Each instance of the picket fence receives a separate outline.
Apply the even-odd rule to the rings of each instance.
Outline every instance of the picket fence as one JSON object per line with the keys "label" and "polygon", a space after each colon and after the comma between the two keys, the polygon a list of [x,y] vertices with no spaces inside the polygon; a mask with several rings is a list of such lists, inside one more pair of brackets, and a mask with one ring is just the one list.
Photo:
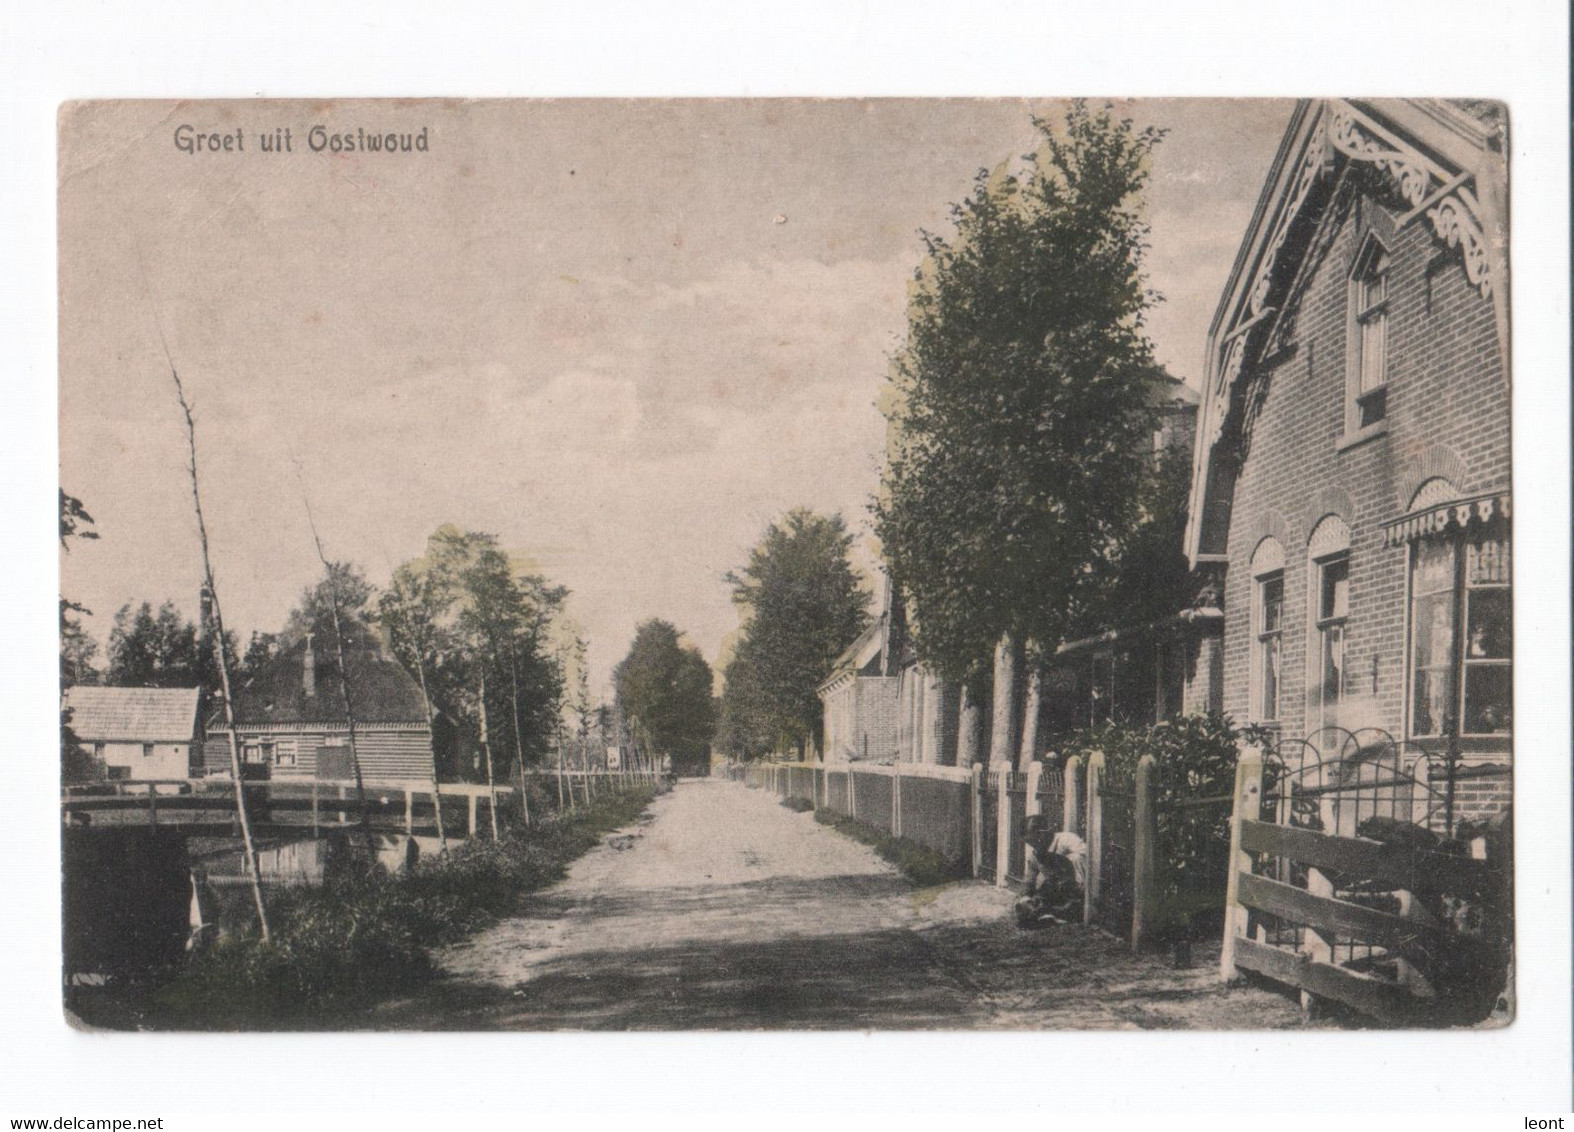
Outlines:
{"label": "picket fence", "polygon": [[[1088,846],[1088,882],[1084,891],[1084,922],[1102,926],[1138,946],[1156,935],[1167,912],[1160,895],[1158,809],[1152,797],[1153,758],[1144,758],[1135,777],[1126,783],[1108,776],[1103,755],[1096,752],[1085,763],[1078,755],[1067,759],[1063,768],[1039,759],[1021,771],[1006,763],[958,767],[918,764],[763,762],[729,764],[724,774],[732,780],[853,819],[873,829],[925,845],[978,878],[1006,888],[1022,882],[1028,857],[1024,834],[1028,816],[1044,815],[1051,833],[1069,831],[1085,838]],[[1229,795],[1195,802],[1228,806]]]}

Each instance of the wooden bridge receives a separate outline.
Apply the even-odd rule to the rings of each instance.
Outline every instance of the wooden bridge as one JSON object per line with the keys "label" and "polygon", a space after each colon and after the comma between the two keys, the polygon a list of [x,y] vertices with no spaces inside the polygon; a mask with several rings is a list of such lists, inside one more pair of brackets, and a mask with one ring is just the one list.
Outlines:
{"label": "wooden bridge", "polygon": [[[62,820],[70,828],[111,829],[134,825],[173,827],[193,837],[240,836],[233,782],[226,777],[115,781],[66,788],[61,798]],[[363,809],[353,781],[344,780],[247,781],[245,791],[252,830],[257,837],[313,835],[361,823]],[[368,824],[382,832],[437,836],[437,807],[430,782],[369,782],[365,787],[364,814]],[[495,802],[501,814],[507,804],[519,805],[516,788],[467,783],[446,783],[439,786],[444,833],[450,836],[473,836],[478,829],[490,829],[489,807]]]}
{"label": "wooden bridge", "polygon": [[[92,829],[121,828],[130,825],[173,827],[190,836],[239,837],[233,781],[227,775],[196,778],[118,780],[65,787],[61,799],[62,820],[67,827]],[[362,822],[362,805],[353,779],[249,779],[244,786],[251,828],[257,837],[315,835]],[[367,824],[381,832],[436,837],[439,807],[429,780],[366,782],[364,811]],[[491,808],[495,803],[500,820],[513,807],[518,816],[524,816],[517,786],[453,782],[439,784],[442,830],[449,837],[472,836],[491,827]],[[530,772],[532,820],[538,807],[555,812],[560,799],[586,801],[604,789],[651,781],[656,771],[552,771]]]}

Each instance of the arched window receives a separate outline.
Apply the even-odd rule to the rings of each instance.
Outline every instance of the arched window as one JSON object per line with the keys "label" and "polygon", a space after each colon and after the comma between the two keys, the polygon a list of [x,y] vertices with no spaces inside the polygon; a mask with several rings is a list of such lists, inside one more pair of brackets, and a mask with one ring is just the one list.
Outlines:
{"label": "arched window", "polygon": [[1275,538],[1267,537],[1259,543],[1252,556],[1251,571],[1253,579],[1251,716],[1255,722],[1276,722],[1280,715],[1284,590],[1284,554],[1282,546]]}
{"label": "arched window", "polygon": [[1316,649],[1315,668],[1319,675],[1313,691],[1316,728],[1333,726],[1338,722],[1339,706],[1344,694],[1346,624],[1349,610],[1350,534],[1348,526],[1340,516],[1331,514],[1323,517],[1314,528],[1308,543],[1310,575],[1314,582],[1312,639]]}

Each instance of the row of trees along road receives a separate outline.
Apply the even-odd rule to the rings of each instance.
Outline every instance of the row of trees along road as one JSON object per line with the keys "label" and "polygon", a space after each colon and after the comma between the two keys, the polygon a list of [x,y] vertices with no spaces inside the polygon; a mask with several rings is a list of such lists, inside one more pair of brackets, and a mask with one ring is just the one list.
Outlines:
{"label": "row of trees along road", "polygon": [[[568,591],[513,563],[491,535],[443,526],[429,537],[425,554],[395,568],[389,587],[379,593],[357,564],[332,561],[319,583],[306,587],[278,633],[255,632],[234,677],[237,690],[274,658],[311,635],[320,670],[336,670],[341,630],[346,651],[390,645],[395,656],[421,684],[433,714],[453,727],[451,741],[438,744],[448,763],[440,768],[444,778],[484,778],[481,751],[483,708],[494,774],[504,782],[523,766],[542,761],[556,739],[564,688],[563,663],[552,630]],[[173,603],[126,605],[116,615],[109,639],[107,666],[101,673],[94,664],[97,646],[76,615],[87,611],[63,598],[61,612],[62,686],[102,682],[113,686],[202,687],[214,698],[220,692],[214,633],[180,617]],[[61,541],[98,537],[81,503],[61,494]],[[73,744],[63,743],[63,757],[70,760]],[[231,633],[229,655],[239,653]]]}
{"label": "row of trees along road", "polygon": [[670,756],[674,772],[700,773],[708,768],[707,758],[714,730],[715,715],[712,670],[697,647],[683,644],[678,628],[665,620],[649,619],[638,626],[628,654],[614,669],[613,678],[618,710],[632,740],[649,756]]}
{"label": "row of trees along road", "polygon": [[769,526],[742,569],[726,576],[745,621],[735,654],[724,670],[725,683],[721,701],[719,745],[732,756],[750,758],[775,751],[802,750],[819,737],[823,707],[816,691],[836,658],[867,625],[869,598],[847,556],[852,539],[840,515],[824,516],[800,507]]}
{"label": "row of trees along road", "polygon": [[563,692],[563,667],[549,633],[569,592],[536,573],[516,567],[492,535],[465,531],[446,524],[429,537],[425,555],[396,567],[389,585],[377,599],[375,614],[401,663],[419,680],[431,706],[458,725],[460,745],[478,754],[469,766],[449,768],[469,778],[490,774],[501,780],[542,759],[556,739]]}
{"label": "row of trees along road", "polygon": [[[1012,718],[1010,695],[1024,648],[1030,663],[1065,640],[1176,608],[1186,570],[1174,532],[1184,488],[1184,468],[1155,462],[1150,444],[1161,380],[1143,324],[1158,296],[1147,288],[1142,265],[1148,234],[1140,205],[1151,153],[1162,134],[1077,103],[1058,126],[1036,119],[1041,145],[1017,167],[978,172],[970,197],[952,208],[953,236],[923,235],[928,256],[915,275],[906,341],[893,358],[888,459],[873,515],[893,579],[910,599],[914,648],[923,662],[976,693],[988,686],[992,655],[997,717]],[[989,758],[1015,758],[1007,727],[997,727]]]}

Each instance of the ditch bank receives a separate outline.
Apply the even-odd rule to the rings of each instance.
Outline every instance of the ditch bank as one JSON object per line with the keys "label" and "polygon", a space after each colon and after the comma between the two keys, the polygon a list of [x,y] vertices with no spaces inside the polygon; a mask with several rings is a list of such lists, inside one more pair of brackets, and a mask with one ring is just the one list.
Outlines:
{"label": "ditch bank", "polygon": [[322,1030],[360,1028],[365,1013],[382,998],[410,991],[433,975],[432,949],[452,944],[518,910],[523,898],[560,880],[569,864],[595,846],[607,833],[633,822],[657,793],[643,786],[601,796],[571,812],[554,814],[528,827],[516,822],[505,827],[498,841],[475,839],[394,870],[372,862],[353,863],[325,877],[321,886],[278,889],[269,898],[270,940],[241,932],[139,977],[112,979],[99,986],[65,986],[67,1020],[85,1028],[130,1030]]}

